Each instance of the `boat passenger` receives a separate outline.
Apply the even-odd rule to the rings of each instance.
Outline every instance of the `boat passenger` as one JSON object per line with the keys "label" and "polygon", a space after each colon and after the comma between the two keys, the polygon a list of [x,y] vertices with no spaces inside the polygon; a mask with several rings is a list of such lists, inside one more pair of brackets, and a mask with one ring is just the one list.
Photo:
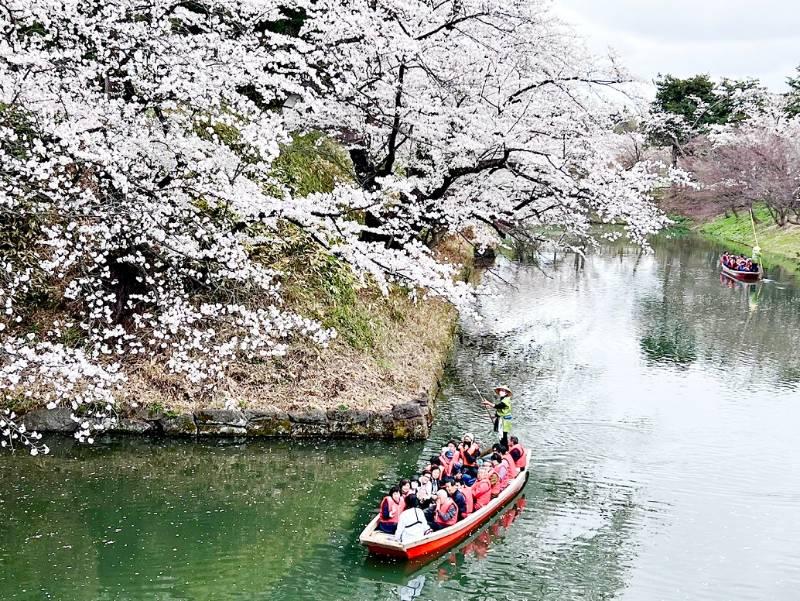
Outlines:
{"label": "boat passenger", "polygon": [[416,495],[421,507],[427,507],[427,506],[433,497],[434,493],[432,486],[430,473],[423,472],[419,480],[419,487],[416,493]]}
{"label": "boat passenger", "polygon": [[480,456],[480,447],[471,433],[465,433],[462,438],[462,441],[458,448],[463,467],[462,472],[466,473],[474,479],[477,475],[478,468],[477,461]]}
{"label": "boat passenger", "polygon": [[438,466],[434,466],[431,471],[431,481],[433,486],[433,490],[434,494],[443,486],[443,477],[442,468]]}
{"label": "boat passenger", "polygon": [[491,461],[493,468],[492,473],[497,476],[496,482],[492,478],[492,496],[495,497],[503,490],[507,487],[509,482],[507,465],[500,454],[494,453],[491,457]]}
{"label": "boat passenger", "polygon": [[426,534],[431,531],[423,511],[419,508],[419,503],[416,495],[410,494],[406,499],[406,504],[407,508],[400,514],[398,521],[395,535],[399,542],[404,543],[412,542],[420,539]]}
{"label": "boat passenger", "polygon": [[453,475],[455,465],[459,462],[459,457],[455,440],[450,440],[445,447],[442,448],[442,452],[439,458],[443,471],[444,476],[449,477]]}
{"label": "boat passenger", "polygon": [[518,437],[512,435],[509,440],[511,444],[509,452],[514,461],[516,466],[520,469],[524,469],[526,464],[526,450],[520,443]]}
{"label": "boat passenger", "polygon": [[459,490],[464,496],[466,502],[465,505],[465,509],[464,513],[462,517],[466,517],[474,512],[474,496],[471,487],[466,485],[461,482],[457,482],[457,486]]}
{"label": "boat passenger", "polygon": [[448,494],[455,503],[458,508],[458,519],[459,521],[465,518],[470,512],[468,510],[466,497],[462,491],[459,488],[453,479],[448,479],[445,484],[445,489]]}
{"label": "boat passenger", "polygon": [[493,451],[501,456],[508,472],[507,478],[510,480],[516,477],[519,472],[515,462],[505,447],[499,444],[495,444],[493,447]]}
{"label": "boat passenger", "polygon": [[402,479],[399,483],[400,494],[404,499],[411,491],[411,483],[409,479]]}
{"label": "boat passenger", "polygon": [[471,488],[474,501],[474,509],[478,509],[487,505],[491,500],[491,484],[489,480],[490,470],[491,469],[486,466],[479,468],[477,479]]}
{"label": "boat passenger", "polygon": [[396,530],[399,517],[404,509],[403,501],[398,487],[394,486],[390,490],[388,495],[382,500],[379,511],[378,528],[383,532],[390,534],[394,534]]}
{"label": "boat passenger", "polygon": [[431,528],[436,531],[454,525],[458,519],[458,508],[455,502],[449,496],[446,491],[443,489],[438,491],[436,501],[435,508],[433,514],[433,523],[431,523]]}

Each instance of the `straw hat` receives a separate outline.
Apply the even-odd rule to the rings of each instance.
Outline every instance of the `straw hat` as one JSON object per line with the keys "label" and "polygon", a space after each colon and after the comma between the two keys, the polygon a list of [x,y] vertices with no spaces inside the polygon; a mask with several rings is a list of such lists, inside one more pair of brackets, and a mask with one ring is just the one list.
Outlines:
{"label": "straw hat", "polygon": [[475,439],[473,434],[468,432],[464,433],[462,437],[462,441],[470,440],[469,441],[473,443]]}
{"label": "straw hat", "polygon": [[504,386],[498,386],[494,388],[494,392],[498,395],[501,391],[506,393],[506,396],[512,396],[513,394],[511,390],[508,387]]}

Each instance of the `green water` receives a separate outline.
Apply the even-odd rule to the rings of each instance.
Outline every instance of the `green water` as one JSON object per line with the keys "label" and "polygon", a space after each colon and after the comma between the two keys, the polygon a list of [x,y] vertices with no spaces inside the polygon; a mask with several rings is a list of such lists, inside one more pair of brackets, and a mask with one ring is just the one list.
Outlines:
{"label": "green water", "polygon": [[[569,254],[538,266],[504,260],[496,270],[511,285],[480,301],[481,320],[465,319],[431,441],[417,444],[327,442],[315,444],[106,440],[91,448],[60,444],[50,458],[0,455],[0,599],[77,600],[512,599],[516,600],[651,599],[795,599],[800,586],[800,454],[797,449],[800,404],[800,294],[791,276],[773,269],[767,282],[750,287],[719,280],[715,246],[693,238],[656,242],[654,256],[618,244],[604,248],[582,261]],[[515,429],[532,451],[531,477],[523,499],[466,545],[422,567],[370,561],[355,541],[388,483],[407,473],[450,436],[470,429],[488,441],[487,419],[475,401],[472,384],[506,383],[515,390]]]}

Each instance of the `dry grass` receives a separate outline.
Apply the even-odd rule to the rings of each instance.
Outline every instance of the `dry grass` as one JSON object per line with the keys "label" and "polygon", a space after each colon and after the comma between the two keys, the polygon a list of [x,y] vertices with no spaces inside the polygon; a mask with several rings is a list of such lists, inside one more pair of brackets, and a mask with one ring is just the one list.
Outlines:
{"label": "dry grass", "polygon": [[340,339],[324,348],[303,341],[293,344],[285,356],[261,363],[239,363],[230,368],[226,381],[211,398],[199,396],[183,388],[179,379],[154,366],[138,370],[132,376],[124,404],[132,402],[180,413],[201,408],[222,407],[230,399],[243,409],[256,409],[273,405],[285,409],[311,405],[323,408],[358,408],[385,409],[396,403],[434,392],[452,341],[456,315],[452,306],[438,300],[428,300],[415,303],[399,292],[383,297],[364,291],[358,301],[370,312],[377,327],[374,348],[367,350],[354,348]]}

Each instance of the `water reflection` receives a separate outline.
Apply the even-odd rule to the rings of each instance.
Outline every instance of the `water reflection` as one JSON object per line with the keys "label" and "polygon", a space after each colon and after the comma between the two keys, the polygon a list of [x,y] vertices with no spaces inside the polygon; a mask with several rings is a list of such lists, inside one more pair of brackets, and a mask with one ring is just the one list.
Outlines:
{"label": "water reflection", "polygon": [[[92,449],[65,449],[53,459],[0,456],[0,509],[4,519],[0,541],[0,598],[78,601],[175,599],[264,600],[521,600],[656,599],[728,600],[793,599],[800,585],[799,521],[800,475],[796,428],[800,415],[800,297],[792,276],[770,267],[769,279],[752,286],[720,281],[717,261],[722,248],[691,237],[654,241],[655,255],[616,242],[589,254],[536,257],[537,265],[501,259],[496,269],[512,285],[481,299],[481,320],[466,319],[448,373],[431,441],[418,445],[341,442],[314,444],[258,443],[231,445],[110,441]],[[514,389],[514,428],[531,452],[531,474],[523,500],[453,552],[421,567],[369,560],[356,540],[390,482],[413,472],[448,439],[469,430],[487,442],[493,436],[472,384],[487,392],[497,382]]]}

